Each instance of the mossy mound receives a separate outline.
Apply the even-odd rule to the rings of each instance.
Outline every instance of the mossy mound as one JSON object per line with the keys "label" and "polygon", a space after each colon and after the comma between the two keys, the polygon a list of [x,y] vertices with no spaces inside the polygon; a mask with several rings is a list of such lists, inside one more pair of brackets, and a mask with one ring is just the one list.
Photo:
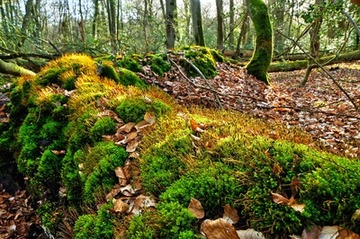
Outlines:
{"label": "mossy mound", "polygon": [[[304,132],[261,121],[236,112],[194,108],[185,109],[174,103],[169,96],[157,89],[149,87],[126,86],[116,79],[121,76],[111,62],[105,62],[110,73],[103,76],[96,71],[97,63],[83,54],[61,58],[51,63],[34,78],[21,78],[11,89],[11,108],[10,123],[0,126],[2,130],[0,142],[1,152],[12,156],[20,172],[26,178],[34,200],[42,203],[38,209],[44,225],[54,231],[71,207],[74,211],[74,238],[200,238],[199,222],[187,208],[192,197],[199,200],[204,208],[206,219],[214,219],[222,216],[226,203],[238,210],[241,219],[235,226],[239,228],[249,227],[264,233],[267,238],[284,238],[292,234],[301,234],[302,230],[312,225],[340,225],[359,233],[360,222],[352,217],[359,208],[360,197],[356,193],[360,188],[360,159],[348,159],[320,151],[313,146],[312,138]],[[143,194],[155,196],[157,205],[151,210],[144,209],[137,216],[116,212],[111,202],[106,202],[106,195],[119,180],[114,171],[116,167],[125,166],[131,150],[125,149],[119,137],[115,144],[110,136],[115,136],[127,122],[142,124],[147,116],[153,127],[140,132],[143,137],[138,149],[141,156],[132,160],[139,168]],[[273,201],[271,194],[280,194],[292,201],[292,205],[281,205]],[[74,72],[73,86],[66,89],[62,76],[67,72]],[[131,202],[134,198],[130,196],[123,200]],[[53,77],[47,78],[49,71]]]}
{"label": "mossy mound", "polygon": [[[121,103],[139,99],[146,99],[145,110],[137,112],[136,117],[143,119],[146,113],[153,114],[156,118],[160,118],[170,113],[174,104],[168,96],[156,89],[149,87],[134,73],[128,70],[121,69],[119,74],[110,61],[101,63],[102,72],[98,71],[99,64],[86,55],[67,55],[49,63],[37,76],[21,78],[11,87],[10,122],[0,126],[2,130],[0,142],[2,155],[8,155],[7,161],[1,157],[1,164],[16,164],[19,171],[27,180],[28,188],[32,194],[34,200],[40,200],[45,203],[39,205],[38,212],[42,218],[43,224],[55,231],[61,218],[61,210],[66,211],[68,205],[74,206],[80,215],[84,213],[81,209],[85,205],[92,210],[97,211],[96,204],[104,201],[105,192],[109,191],[117,181],[114,171],[116,167],[123,166],[128,157],[128,153],[123,146],[116,145],[111,141],[104,141],[103,135],[114,135],[119,127],[123,126],[125,120],[133,120],[133,112],[127,111],[122,106],[119,117],[114,111]],[[104,227],[102,219],[97,219],[93,216],[83,217],[78,224],[90,229],[94,225],[100,224],[94,233],[100,233],[97,238],[105,238],[101,231]],[[80,232],[75,238],[90,238],[81,236]]]}
{"label": "mossy mound", "polygon": [[[308,146],[311,141],[309,137],[299,131],[286,129],[276,125],[272,126],[236,113],[195,109],[187,114],[174,116],[172,121],[160,121],[157,130],[146,137],[141,162],[143,185],[148,191],[159,197],[159,204],[177,203],[184,209],[188,207],[191,197],[200,201],[205,211],[205,218],[217,218],[222,216],[224,204],[229,204],[235,207],[243,219],[238,226],[247,226],[264,233],[269,238],[284,237],[293,234],[301,234],[302,230],[312,225],[340,225],[359,233],[359,223],[351,218],[359,207],[359,198],[354,192],[360,189],[359,169],[360,159],[349,159],[322,152]],[[170,233],[171,229],[163,227],[157,228],[152,225],[161,223],[161,219],[150,220],[145,216],[135,219],[134,223],[155,234]],[[278,193],[289,199],[293,198],[297,205],[304,205],[304,210],[296,210],[290,206],[275,203],[272,199],[271,193]],[[203,133],[196,132],[190,122],[192,120],[209,125]],[[188,228],[192,233],[191,239],[198,234],[198,228]],[[153,218],[157,218],[152,211]]]}
{"label": "mossy mound", "polygon": [[216,67],[216,62],[223,62],[224,58],[216,51],[206,47],[194,46],[190,47],[187,47],[180,49],[185,52],[185,57],[192,63],[190,64],[185,60],[183,60],[182,64],[190,75],[194,75],[198,76],[199,72],[194,68],[194,66],[207,78],[211,78],[215,77],[218,73]]}

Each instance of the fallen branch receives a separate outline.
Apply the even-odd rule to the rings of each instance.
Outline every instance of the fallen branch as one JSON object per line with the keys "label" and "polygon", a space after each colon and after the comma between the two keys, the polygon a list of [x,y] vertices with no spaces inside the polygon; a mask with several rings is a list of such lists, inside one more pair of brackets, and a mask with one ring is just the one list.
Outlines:
{"label": "fallen branch", "polygon": [[356,111],[360,111],[360,107],[358,107],[351,97],[345,90],[336,80],[324,67],[323,65],[319,63],[320,62],[308,53],[297,43],[291,38],[287,36],[279,31],[280,34],[289,40],[293,42],[298,46],[301,51],[305,54],[326,74],[332,81],[345,95],[354,107],[355,107]]}
{"label": "fallen branch", "polygon": [[6,62],[0,59],[0,73],[8,74],[16,76],[27,75],[34,76],[37,74],[32,71],[19,66],[13,63]]}

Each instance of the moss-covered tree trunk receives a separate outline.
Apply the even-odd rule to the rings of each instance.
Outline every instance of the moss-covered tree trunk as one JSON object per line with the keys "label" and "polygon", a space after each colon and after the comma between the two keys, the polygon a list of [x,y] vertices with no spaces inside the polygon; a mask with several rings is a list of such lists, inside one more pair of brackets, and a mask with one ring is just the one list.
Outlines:
{"label": "moss-covered tree trunk", "polygon": [[4,61],[0,59],[0,73],[13,75],[17,76],[24,75],[29,75],[33,76],[37,75],[33,72],[34,71],[28,70],[13,63],[5,62]]}
{"label": "moss-covered tree trunk", "polygon": [[266,5],[263,0],[246,0],[247,5],[249,13],[254,25],[256,33],[256,46],[251,60],[246,67],[249,74],[254,75],[257,79],[262,81],[266,83],[266,84],[270,84],[267,72],[272,59],[273,47],[272,26],[268,12],[268,9]]}

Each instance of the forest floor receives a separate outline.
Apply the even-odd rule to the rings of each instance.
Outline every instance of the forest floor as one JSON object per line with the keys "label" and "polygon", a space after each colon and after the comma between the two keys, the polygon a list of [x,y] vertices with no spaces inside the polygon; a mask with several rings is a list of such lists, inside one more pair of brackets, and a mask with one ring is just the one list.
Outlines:
{"label": "forest floor", "polygon": [[[297,127],[308,132],[313,136],[315,144],[333,153],[350,157],[360,157],[360,61],[349,63],[339,64],[326,68],[335,80],[350,96],[351,100],[343,93],[330,77],[325,74],[321,69],[314,69],[306,85],[302,87],[300,84],[305,74],[305,70],[286,72],[270,73],[271,87],[268,86],[248,75],[243,67],[221,63],[216,64],[219,74],[212,79],[206,80],[200,77],[185,77],[179,68],[173,67],[173,71],[167,73],[162,77],[152,75],[150,71],[140,75],[149,83],[156,85],[175,97],[179,103],[186,106],[193,105],[200,105],[206,107],[213,107],[236,110],[269,121],[280,123],[290,127]],[[351,101],[357,105],[358,109],[355,108]]]}
{"label": "forest floor", "polygon": [[[181,72],[181,68],[173,67],[173,71],[167,73],[162,77],[157,76],[147,69],[139,75],[149,83],[158,86],[171,95],[183,106],[198,105],[204,107],[214,107],[239,111],[268,121],[275,122],[291,127],[297,127],[306,131],[313,136],[315,144],[336,154],[360,158],[360,111],[355,108],[346,96],[329,77],[319,70],[313,71],[308,82],[304,87],[300,87],[305,71],[300,71],[272,73],[270,75],[272,86],[268,86],[246,74],[246,70],[240,67],[223,63],[218,63],[218,75],[212,79],[206,80],[200,77],[187,77]],[[39,226],[38,218],[29,204],[27,195],[23,190],[11,195],[0,188],[0,222],[10,222],[4,230],[0,230],[0,238],[14,238],[16,231],[31,238],[37,238],[43,232]],[[330,67],[327,68],[336,81],[344,88],[353,101],[360,107],[360,62],[353,62]],[[6,121],[8,116],[4,105],[8,100],[6,94],[0,94],[0,120]]]}

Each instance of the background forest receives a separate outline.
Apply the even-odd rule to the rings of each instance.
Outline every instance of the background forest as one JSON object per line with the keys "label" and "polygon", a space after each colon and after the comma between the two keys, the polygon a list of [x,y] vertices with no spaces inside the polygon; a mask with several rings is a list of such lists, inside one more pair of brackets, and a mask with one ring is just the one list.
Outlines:
{"label": "background forest", "polygon": [[[35,0],[0,0],[0,7],[1,20],[0,36],[1,40],[0,45],[1,59],[11,58],[19,55],[51,58],[66,52],[83,52],[93,55],[106,54],[110,52],[123,54],[165,51],[167,32],[166,24],[171,25],[175,31],[175,47],[194,44],[193,29],[192,22],[202,25],[205,45],[211,48],[252,50],[255,36],[244,0],[233,0],[194,1],[186,0],[136,0],[132,1],[120,0],[95,0],[91,1],[77,0],[53,0],[49,1]],[[294,39],[305,49],[309,49],[310,43],[310,35],[315,19],[321,16],[319,28],[320,48],[321,53],[335,53],[357,49],[359,45],[359,29],[356,24],[359,18],[360,9],[348,1],[337,1],[307,0],[268,0],[268,5],[274,27],[275,58],[287,54],[301,51],[290,39]],[[197,11],[191,4],[201,4],[201,12]],[[195,20],[198,15],[201,17],[201,21]]]}

